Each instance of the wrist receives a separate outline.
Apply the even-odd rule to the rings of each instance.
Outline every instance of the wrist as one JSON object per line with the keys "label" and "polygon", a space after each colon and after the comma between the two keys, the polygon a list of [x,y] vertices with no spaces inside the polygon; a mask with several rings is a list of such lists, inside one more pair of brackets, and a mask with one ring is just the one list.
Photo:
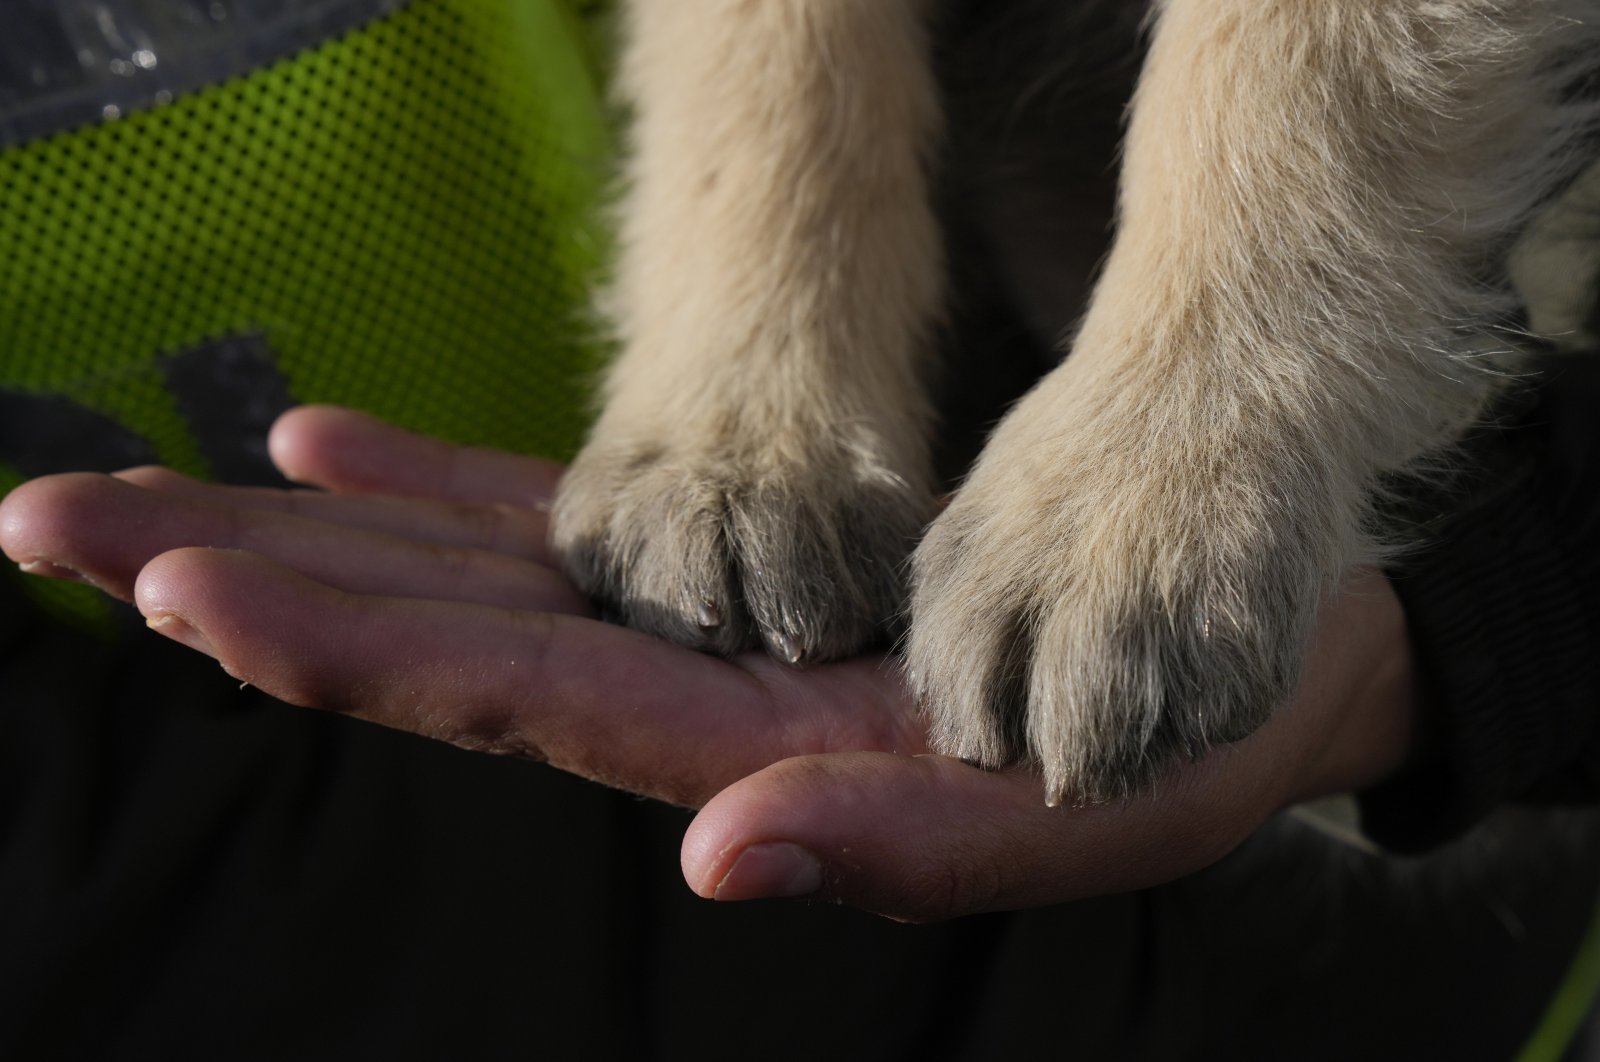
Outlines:
{"label": "wrist", "polygon": [[1308,713],[1313,731],[1303,768],[1288,788],[1289,804],[1337,793],[1357,792],[1373,787],[1401,771],[1422,746],[1423,700],[1416,663],[1403,607],[1386,578],[1374,569],[1353,571],[1325,607],[1308,659],[1305,677],[1290,710]]}

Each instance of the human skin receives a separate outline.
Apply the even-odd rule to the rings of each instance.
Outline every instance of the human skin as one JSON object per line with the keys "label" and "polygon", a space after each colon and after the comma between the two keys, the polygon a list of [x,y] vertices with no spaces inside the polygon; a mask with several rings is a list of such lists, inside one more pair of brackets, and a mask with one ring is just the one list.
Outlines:
{"label": "human skin", "polygon": [[0,503],[0,549],[33,575],[83,580],[136,605],[154,630],[215,658],[228,673],[295,705],[335,711],[487,752],[523,756],[621,789],[699,809],[682,842],[682,871],[691,890],[718,901],[809,895],[912,921],[1053,903],[1158,884],[1200,869],[1229,852],[1275,811],[1305,799],[1372,786],[1400,769],[1416,747],[1420,706],[1402,607],[1380,572],[1354,569],[1324,602],[1296,695],[1250,738],[1173,765],[1145,792],[1110,805],[1046,807],[1040,777],[1026,766],[993,773],[926,752],[923,723],[892,658],[876,655],[796,671],[757,653],[723,661],[605,623],[555,569],[546,549],[546,510],[561,468],[548,461],[444,444],[332,407],[303,407],[280,418],[270,438],[273,460],[303,491],[210,486],[161,468],[45,477],[20,486]]}

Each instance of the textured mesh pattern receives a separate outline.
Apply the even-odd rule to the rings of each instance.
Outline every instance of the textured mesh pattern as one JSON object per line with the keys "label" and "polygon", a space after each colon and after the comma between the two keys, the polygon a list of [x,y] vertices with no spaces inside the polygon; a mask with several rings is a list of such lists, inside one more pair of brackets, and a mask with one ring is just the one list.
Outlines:
{"label": "textured mesh pattern", "polygon": [[[131,116],[0,151],[0,395],[49,396],[140,439],[152,458],[201,476],[214,469],[169,378],[173,355],[241,336],[270,352],[272,370],[295,402],[340,402],[454,440],[563,457],[579,442],[597,348],[585,324],[585,291],[601,251],[592,208],[608,162],[608,143],[581,19],[556,0],[417,0],[389,16],[268,67]],[[0,470],[0,491],[19,480],[19,460]]]}
{"label": "textured mesh pattern", "polygon": [[114,418],[151,441],[160,460],[199,474],[207,470],[162,384],[155,359],[225,335],[260,333],[277,355],[290,392],[299,401],[344,401],[449,438],[554,454],[568,453],[581,429],[582,381],[595,356],[581,319],[585,282],[597,254],[594,232],[584,225],[605,158],[601,121],[571,22],[550,5],[488,0],[420,0],[397,14],[273,67],[126,119],[0,153],[0,386],[62,394]]}

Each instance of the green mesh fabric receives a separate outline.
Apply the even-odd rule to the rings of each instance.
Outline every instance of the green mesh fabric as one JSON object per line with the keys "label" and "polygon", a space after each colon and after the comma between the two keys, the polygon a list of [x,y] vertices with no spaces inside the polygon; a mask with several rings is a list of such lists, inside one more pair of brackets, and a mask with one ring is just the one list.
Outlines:
{"label": "green mesh fabric", "polygon": [[[163,359],[228,336],[259,337],[292,401],[343,403],[451,440],[558,456],[570,455],[580,438],[598,349],[585,315],[586,291],[602,249],[593,209],[608,161],[608,140],[585,23],[573,5],[554,0],[417,0],[390,15],[268,67],[139,113],[0,151],[0,389],[12,394],[57,396],[120,425],[163,463],[200,476],[214,471],[162,369]],[[18,468],[0,466],[0,491],[21,479]]]}

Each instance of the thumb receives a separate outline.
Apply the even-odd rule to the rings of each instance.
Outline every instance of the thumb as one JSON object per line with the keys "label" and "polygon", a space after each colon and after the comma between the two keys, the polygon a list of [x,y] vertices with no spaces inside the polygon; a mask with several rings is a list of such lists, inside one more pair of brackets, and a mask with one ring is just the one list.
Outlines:
{"label": "thumb", "polygon": [[724,901],[810,894],[905,920],[933,920],[982,911],[1041,905],[1156,885],[1203,868],[1235,848],[1277,808],[1324,793],[1358,791],[1400,769],[1415,742],[1420,705],[1401,605],[1381,573],[1360,569],[1328,600],[1297,695],[1252,736],[1212,750],[1199,760],[1176,764],[1150,788],[1124,800],[1093,808],[1046,807],[1039,777],[1023,769],[990,774],[949,758],[858,752],[807,756],[780,761],[724,789],[701,810],[684,839],[681,864],[690,887],[703,896]]}
{"label": "thumb", "polygon": [[722,901],[811,895],[905,920],[929,921],[984,911],[1032,906],[1155,885],[1202,868],[1232,850],[1269,814],[1274,802],[1264,793],[1210,784],[1233,750],[1221,749],[1197,764],[1184,765],[1151,793],[1120,803],[1089,808],[1045,807],[1039,778],[1025,771],[987,773],[946,757],[867,753],[816,755],[783,760],[726,788],[707,804],[692,823],[682,846],[682,867],[688,884],[701,896]]}

